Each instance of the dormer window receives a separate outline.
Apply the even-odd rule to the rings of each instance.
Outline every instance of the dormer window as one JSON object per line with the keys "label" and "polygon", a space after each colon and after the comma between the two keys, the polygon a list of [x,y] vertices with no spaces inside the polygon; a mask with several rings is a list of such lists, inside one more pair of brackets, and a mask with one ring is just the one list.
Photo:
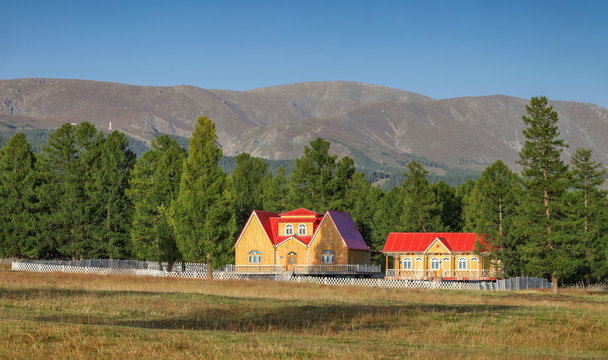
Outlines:
{"label": "dormer window", "polygon": [[285,225],[285,235],[293,235],[294,231],[294,229],[293,225],[289,224]]}
{"label": "dormer window", "polygon": [[307,232],[307,228],[305,224],[300,224],[298,227],[298,235],[305,236]]}

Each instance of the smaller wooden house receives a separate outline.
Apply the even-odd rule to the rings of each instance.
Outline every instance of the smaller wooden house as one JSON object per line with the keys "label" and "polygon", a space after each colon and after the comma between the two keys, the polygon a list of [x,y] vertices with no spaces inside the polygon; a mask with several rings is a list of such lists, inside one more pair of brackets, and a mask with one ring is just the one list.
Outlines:
{"label": "smaller wooden house", "polygon": [[280,214],[257,210],[253,211],[235,243],[235,272],[274,272],[287,271],[302,275],[353,274],[362,274],[380,271],[379,267],[370,265],[370,250],[348,213],[329,210],[321,214],[302,208]]}
{"label": "smaller wooden house", "polygon": [[[387,276],[400,279],[421,280],[432,280],[436,279],[447,280],[496,280],[497,267],[490,263],[487,256],[487,245],[480,236],[473,233],[390,233],[382,251],[386,255],[387,271]],[[388,269],[388,257],[394,257],[394,268]]]}

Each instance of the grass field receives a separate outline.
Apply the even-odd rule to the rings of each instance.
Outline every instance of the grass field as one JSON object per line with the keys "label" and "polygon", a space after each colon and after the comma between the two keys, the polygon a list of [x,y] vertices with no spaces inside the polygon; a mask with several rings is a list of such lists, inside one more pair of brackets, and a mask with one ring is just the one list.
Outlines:
{"label": "grass field", "polygon": [[565,290],[559,295],[542,292],[479,292],[391,289],[350,287],[342,288],[308,284],[254,281],[235,282],[116,276],[106,276],[12,272],[4,268],[0,273],[0,358],[33,358],[37,359],[72,358],[205,358],[209,359],[274,358],[383,359],[387,358],[466,359],[562,359],[608,359],[608,293]]}

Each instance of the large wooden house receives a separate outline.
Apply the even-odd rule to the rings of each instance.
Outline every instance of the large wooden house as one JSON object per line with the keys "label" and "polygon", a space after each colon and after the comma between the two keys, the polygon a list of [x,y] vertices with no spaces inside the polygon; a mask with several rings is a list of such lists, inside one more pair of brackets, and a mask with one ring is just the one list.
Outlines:
{"label": "large wooden house", "polygon": [[[387,276],[399,279],[420,280],[460,280],[464,281],[495,280],[497,275],[497,267],[488,260],[487,253],[487,245],[480,236],[473,233],[390,233],[382,251],[386,256]],[[394,258],[394,268],[389,269],[388,262],[389,256]]]}
{"label": "large wooden house", "polygon": [[287,271],[297,275],[360,274],[369,274],[373,272],[380,272],[379,266],[370,266],[370,250],[348,213],[329,210],[321,214],[302,208],[280,214],[257,210],[253,211],[235,243],[235,264],[234,271],[244,273],[273,273]]}

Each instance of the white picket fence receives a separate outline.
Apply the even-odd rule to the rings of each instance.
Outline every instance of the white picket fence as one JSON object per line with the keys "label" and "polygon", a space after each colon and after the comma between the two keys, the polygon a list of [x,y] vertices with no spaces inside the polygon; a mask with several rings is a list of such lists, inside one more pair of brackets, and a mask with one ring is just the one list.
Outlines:
{"label": "white picket fence", "polygon": [[[306,276],[284,277],[279,274],[275,275],[261,274],[241,274],[223,271],[212,271],[213,280],[283,280],[294,283],[312,283],[333,286],[350,286],[392,288],[419,289],[470,290],[518,290],[523,288],[533,288],[532,284],[541,288],[551,288],[545,279],[526,278],[524,287],[516,286],[511,284],[520,284],[525,282],[510,278],[508,287],[500,283],[472,282],[438,281],[408,280],[371,278],[310,277]],[[131,275],[205,279],[207,275],[205,264],[188,264],[182,268],[181,264],[176,264],[172,271],[149,269],[131,269],[59,265],[44,263],[12,262],[12,271],[82,273],[104,275]]]}

